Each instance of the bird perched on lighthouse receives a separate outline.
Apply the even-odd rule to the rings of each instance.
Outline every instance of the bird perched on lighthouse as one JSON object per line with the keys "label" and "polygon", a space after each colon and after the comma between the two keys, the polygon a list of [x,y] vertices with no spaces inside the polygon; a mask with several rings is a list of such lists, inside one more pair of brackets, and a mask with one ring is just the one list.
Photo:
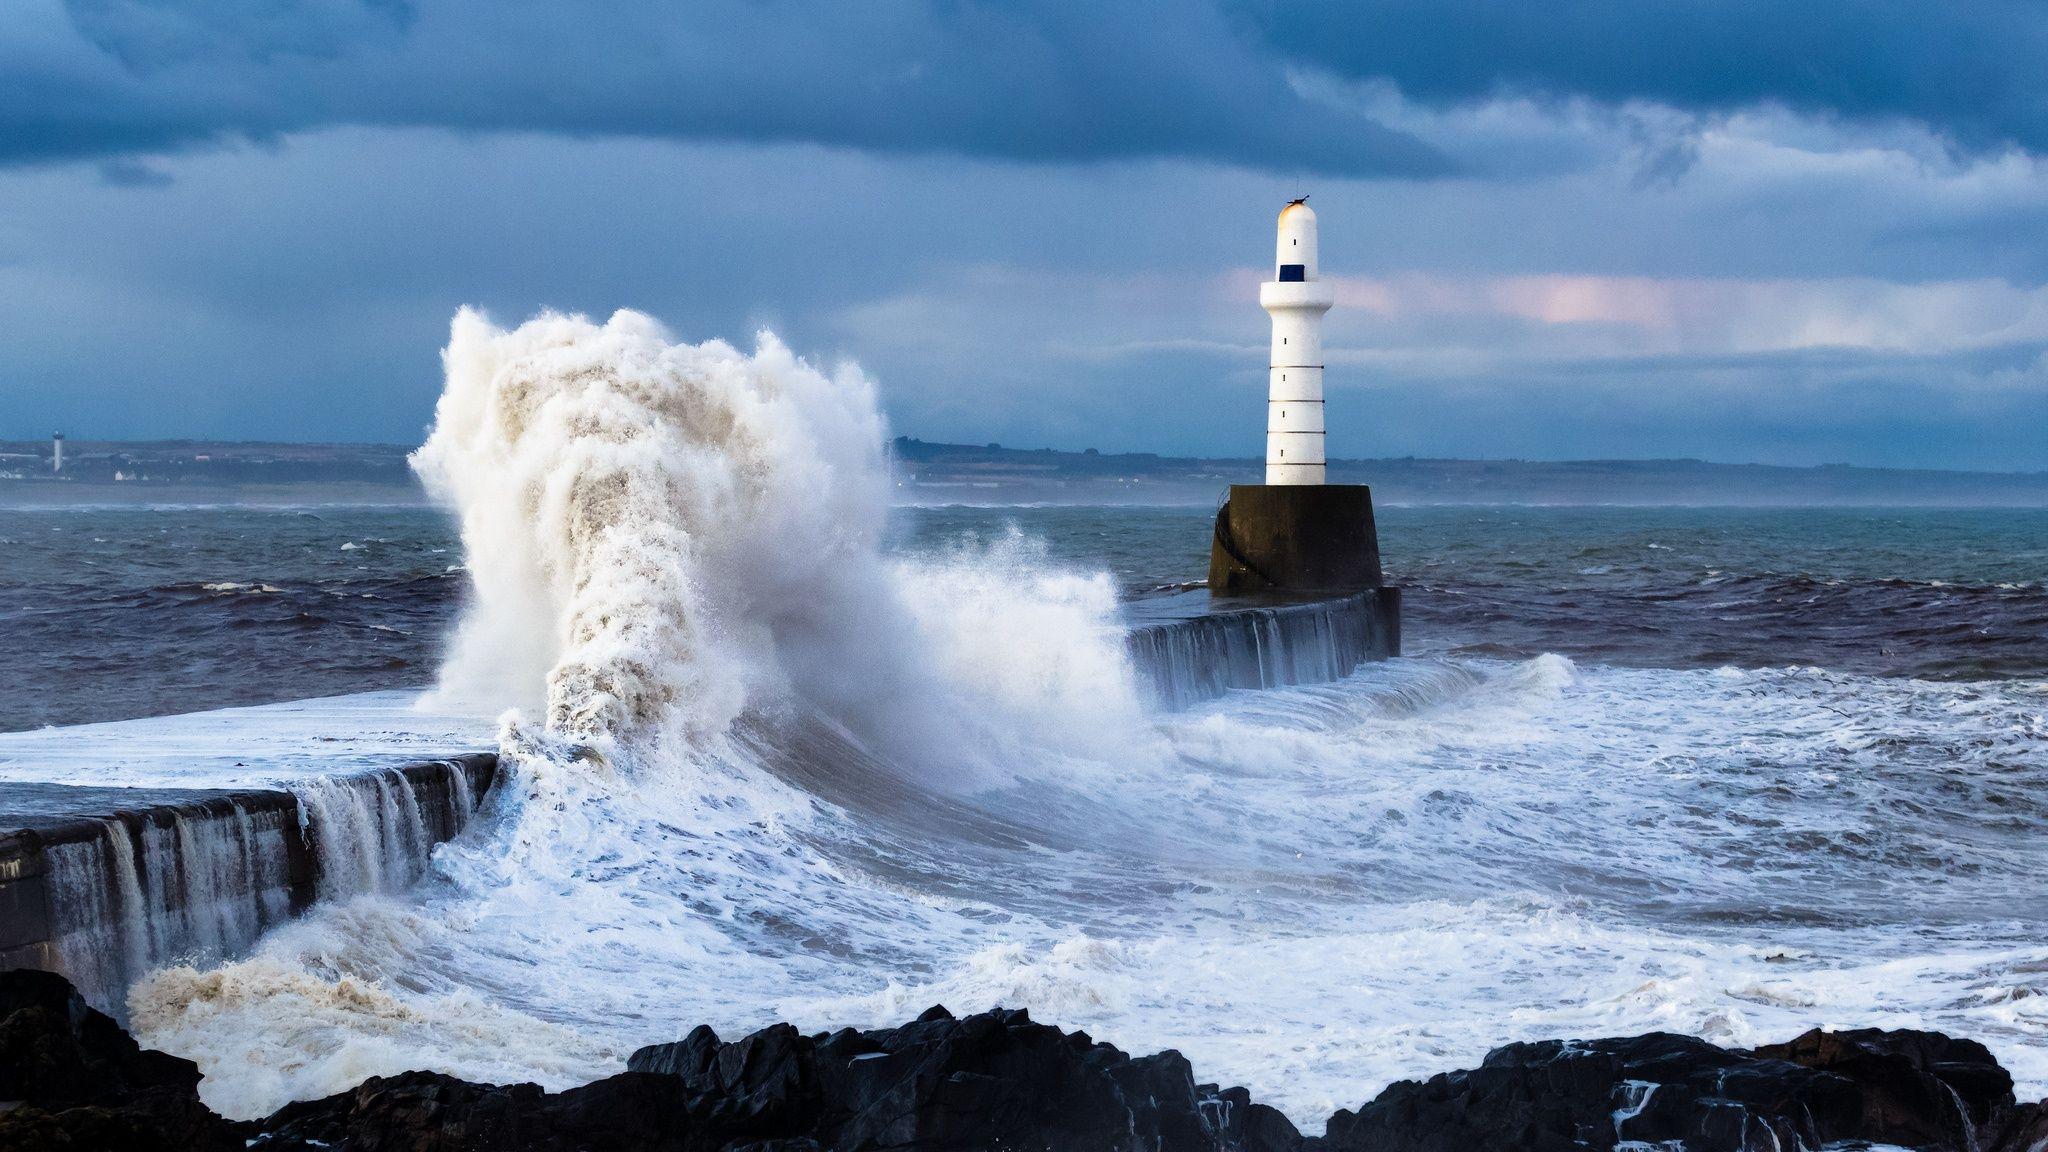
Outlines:
{"label": "bird perched on lighthouse", "polygon": [[1272,322],[1265,482],[1269,485],[1323,485],[1326,467],[1321,321],[1334,302],[1333,288],[1319,281],[1316,216],[1303,197],[1290,202],[1279,214],[1275,279],[1260,285],[1259,300]]}

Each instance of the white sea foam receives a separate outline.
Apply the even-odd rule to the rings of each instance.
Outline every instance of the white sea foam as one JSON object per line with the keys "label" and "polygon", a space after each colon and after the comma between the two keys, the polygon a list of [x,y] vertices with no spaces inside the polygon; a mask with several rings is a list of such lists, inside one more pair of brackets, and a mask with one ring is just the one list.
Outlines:
{"label": "white sea foam", "polygon": [[[958,761],[960,729],[977,725],[983,706],[941,714],[952,703],[1058,709],[1085,697],[1094,706],[1118,671],[1073,638],[1074,627],[1095,629],[1094,649],[1115,654],[1110,585],[1048,575],[1026,590],[963,558],[915,569],[886,561],[880,548],[888,500],[883,427],[869,382],[850,365],[826,376],[764,333],[752,356],[723,343],[674,344],[650,318],[622,311],[601,327],[577,317],[545,316],[508,333],[468,311],[456,317],[436,427],[415,461],[431,490],[459,509],[475,592],[442,674],[439,699],[541,706],[551,732],[597,746],[623,739],[688,743],[726,730],[743,712],[800,700],[900,756]],[[971,651],[968,633],[1005,642],[1001,651]]]}
{"label": "white sea foam", "polygon": [[0,780],[120,787],[272,787],[303,779],[488,749],[495,744],[497,725],[491,713],[421,707],[416,691],[385,691],[160,717],[0,733]]}
{"label": "white sea foam", "polygon": [[[1468,1065],[1506,1040],[1674,1029],[1737,1045],[1782,1040],[1811,1026],[1933,1026],[1985,1039],[2033,1094],[2048,1086],[2047,950],[2014,914],[2040,885],[2038,855],[1962,810],[1934,810],[1949,755],[2015,765],[2039,692],[1877,681],[1801,670],[1684,672],[1582,669],[1548,658],[1518,664],[1400,662],[1325,688],[1243,695],[1143,726],[1169,752],[1157,761],[1068,766],[906,816],[873,780],[828,804],[762,770],[762,746],[732,737],[660,787],[611,788],[556,746],[513,747],[527,782],[506,813],[439,854],[434,880],[405,899],[365,898],[323,910],[269,937],[254,959],[213,974],[230,990],[187,1012],[189,975],[145,987],[135,1016],[149,1040],[202,1061],[209,1100],[243,1115],[424,1063],[476,1078],[570,1084],[615,1070],[631,1049],[709,1021],[727,1035],[785,1017],[807,1028],[895,1023],[936,1001],[962,1011],[1009,1003],[1137,1050],[1179,1046],[1207,1076],[1242,1082],[1309,1123],[1397,1078]],[[860,773],[857,749],[824,737],[811,749]],[[405,1006],[402,1020],[358,1004],[360,987]],[[282,972],[302,982],[287,1000],[261,994]]]}
{"label": "white sea foam", "polygon": [[1204,1077],[1243,1083],[1308,1125],[1397,1078],[1468,1065],[1506,1040],[1677,1029],[1735,1045],[1782,1039],[1813,1025],[1925,1025],[1984,1038],[2035,1094],[2048,1084],[2047,950],[2037,934],[2048,773],[2037,754],[2048,697],[2037,683],[1930,685],[1802,669],[1681,671],[1579,667],[1566,660],[1396,660],[1327,686],[1233,695],[1180,714],[1143,713],[1103,578],[1059,572],[1022,538],[893,560],[881,552],[883,432],[868,382],[851,368],[821,374],[765,336],[755,351],[675,344],[645,317],[544,318],[507,333],[465,312],[447,350],[448,386],[421,468],[460,512],[476,595],[434,699],[514,710],[500,731],[503,778],[478,818],[411,891],[335,902],[268,936],[251,958],[206,972],[178,968],[137,986],[130,1009],[145,1041],[200,1061],[208,1101],[244,1117],[411,1066],[560,1087],[618,1070],[631,1049],[710,1023],[728,1036],[782,1018],[808,1028],[895,1023],[938,1000],[961,1012],[1007,1003],[1138,1051],[1180,1046]]}

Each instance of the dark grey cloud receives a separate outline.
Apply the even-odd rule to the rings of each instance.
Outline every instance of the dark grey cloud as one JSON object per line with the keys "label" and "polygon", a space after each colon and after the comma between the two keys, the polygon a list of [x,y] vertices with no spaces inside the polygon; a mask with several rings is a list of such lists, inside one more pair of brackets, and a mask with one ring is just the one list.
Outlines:
{"label": "dark grey cloud", "polygon": [[[896,430],[929,439],[1255,456],[1262,441],[1267,323],[1254,292],[1288,178],[1203,164],[1031,165],[836,149],[352,128],[304,135],[284,150],[220,149],[152,161],[176,182],[150,190],[108,185],[94,165],[33,166],[0,173],[0,432],[416,440],[431,417],[450,314],[471,303],[512,324],[545,307],[591,313],[633,306],[663,318],[680,338],[747,341],[765,323],[807,356],[855,359],[877,379]],[[2048,294],[2034,277],[1986,283],[2010,252],[2044,268],[2048,232],[2004,227],[2047,202],[2035,166],[1998,162],[1949,173],[1823,157],[1817,175],[1749,174],[1747,158],[1710,155],[1679,185],[1634,192],[1624,170],[1594,170],[1532,182],[1317,181],[1329,274],[1386,283],[1390,299],[1348,290],[1329,321],[1333,430],[1344,455],[1697,456],[1719,459],[2048,468]],[[1941,235],[1884,244],[1902,228],[1941,228]],[[1837,336],[1788,339],[1810,323]]]}
{"label": "dark grey cloud", "polygon": [[758,142],[804,142],[898,154],[944,153],[1039,162],[1182,156],[1243,166],[1319,173],[1425,175],[1445,170],[1445,160],[1412,136],[1297,95],[1278,62],[1254,49],[1221,12],[1200,4],[1176,8],[1167,20],[1155,10],[1112,5],[891,0],[804,3],[719,0],[683,5],[645,0],[590,6],[523,0],[73,0],[0,14],[0,163],[165,150],[346,124]]}
{"label": "dark grey cloud", "polygon": [[[528,1],[23,0],[0,11],[0,432],[414,440],[431,416],[448,316],[471,303],[512,324],[540,309],[650,311],[686,339],[747,339],[766,324],[808,356],[855,359],[876,377],[897,431],[932,439],[1256,456],[1263,426],[1266,324],[1254,292],[1279,202],[1308,190],[1323,217],[1324,267],[1349,285],[1329,324],[1333,430],[1342,455],[1680,456],[1990,467],[2048,468],[2048,162],[2021,153],[1949,151],[1917,126],[1873,127],[1843,119],[1922,118],[1960,141],[2015,134],[1943,124],[1938,106],[1886,113],[1848,95],[1800,97],[1792,60],[1758,57],[1746,79],[1700,93],[1646,65],[1621,77],[1542,61],[1576,37],[1587,60],[1639,50],[1683,72],[1704,40],[1610,37],[1569,8],[1556,27],[1413,33],[1392,64],[1342,12],[1293,29],[1285,13],[1188,5],[1132,16],[1119,6],[714,4],[678,14],[626,1],[568,12]],[[1706,125],[1702,110],[1755,104],[1812,107],[1825,115],[1767,110]],[[1450,159],[1456,179],[1348,179],[1440,171],[1416,138]]]}
{"label": "dark grey cloud", "polygon": [[[342,126],[395,126],[766,143],[812,143],[892,154],[949,154],[1047,163],[1167,156],[1309,175],[1428,176],[1489,167],[1300,83],[1303,73],[1392,82],[1410,100],[1454,105],[1508,94],[1658,104],[1703,113],[1774,104],[1823,119],[1926,124],[1962,149],[2048,149],[2048,7],[2037,0],[1807,0],[1606,0],[1423,2],[1412,0],[1203,0],[1161,8],[1035,0],[708,0],[687,4],[640,0],[581,6],[544,0],[28,0],[0,11],[0,165],[156,152]],[[1684,139],[1646,144],[1644,183],[1681,176],[1693,159]],[[1523,157],[1516,167],[1544,171],[1542,157]]]}
{"label": "dark grey cloud", "polygon": [[115,158],[100,164],[99,172],[102,182],[115,187],[153,188],[168,187],[174,180],[168,173],[148,164],[125,158]]}
{"label": "dark grey cloud", "polygon": [[2048,6],[2037,0],[1651,0],[1470,0],[1457,4],[1403,0],[1252,0],[1235,9],[1244,25],[1295,63],[1353,78],[1389,78],[1411,99],[1464,102],[1506,95],[1581,97],[1612,103],[1641,99],[1708,113],[1771,104],[1807,114],[1867,121],[1909,120],[1925,124],[1966,150],[2016,146],[2040,154],[2048,144]]}
{"label": "dark grey cloud", "polygon": [[415,11],[410,0],[205,0],[171,4],[160,0],[67,0],[66,7],[78,32],[136,74],[146,75],[192,62],[238,62],[263,66],[292,59],[339,60],[373,46],[390,46],[412,25]]}

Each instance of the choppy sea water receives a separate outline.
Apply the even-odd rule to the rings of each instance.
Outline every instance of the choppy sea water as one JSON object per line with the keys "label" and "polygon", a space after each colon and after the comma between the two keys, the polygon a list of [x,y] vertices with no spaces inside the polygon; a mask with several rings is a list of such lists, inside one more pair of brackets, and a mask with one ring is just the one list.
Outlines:
{"label": "choppy sea water", "polygon": [[[1377,510],[1389,581],[1405,585],[1410,653],[1519,659],[1550,653],[1604,665],[1675,668],[1814,666],[1875,676],[1964,681],[2048,676],[2048,511],[1470,507],[1383,507]],[[0,509],[0,647],[12,674],[0,680],[0,732],[429,683],[467,584],[460,543],[449,516],[429,508],[344,507]],[[1206,569],[1208,510],[1180,508],[898,508],[891,526],[892,547],[906,554],[930,554],[1019,531],[1074,571],[1110,573],[1124,596],[1199,580]]]}
{"label": "choppy sea water", "polygon": [[[1246,1084],[1308,1126],[1399,1078],[1465,1065],[1507,1040],[1675,1029],[1738,1045],[1783,1039],[1810,1026],[1926,1026],[1983,1038],[2035,1095],[2048,1088],[2048,513],[1383,507],[1379,518],[1390,578],[1407,586],[1407,657],[1327,686],[1240,694],[1178,714],[1137,711],[1100,655],[1116,599],[1200,576],[1209,514],[1193,509],[955,508],[893,512],[887,552],[919,573],[933,635],[982,638],[932,658],[1009,723],[959,731],[976,769],[949,776],[809,712],[758,713],[687,758],[647,762],[621,780],[531,770],[521,796],[448,848],[413,893],[329,906],[272,934],[249,959],[210,970],[173,969],[140,986],[130,1007],[146,1041],[201,1060],[215,1106],[246,1115],[408,1067],[561,1086],[613,1072],[632,1049],[708,1021],[728,1035],[781,1018],[811,1028],[894,1023],[937,1001],[961,1011],[1007,1003],[1138,1051],[1178,1046],[1205,1077]],[[0,684],[0,722],[15,729],[427,683],[468,584],[453,526],[424,509],[106,509],[1,513],[0,649],[18,673]],[[376,733],[487,731],[488,719],[417,718],[409,695],[387,691],[325,706],[320,723]],[[286,721],[263,708],[162,725],[171,747],[264,747]],[[83,729],[65,741],[81,766],[115,729]],[[195,755],[193,773],[240,780],[253,769]],[[63,734],[0,743],[19,763]]]}

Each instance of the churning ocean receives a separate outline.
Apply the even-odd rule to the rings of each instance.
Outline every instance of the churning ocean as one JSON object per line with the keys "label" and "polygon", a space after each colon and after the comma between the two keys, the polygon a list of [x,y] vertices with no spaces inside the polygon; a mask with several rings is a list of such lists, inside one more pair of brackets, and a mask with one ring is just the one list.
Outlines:
{"label": "churning ocean", "polygon": [[[2040,680],[2048,667],[2048,511],[2003,509],[1788,509],[1382,506],[1377,513],[1390,582],[1408,586],[1406,647],[1412,657],[1525,659],[1552,652],[1581,664],[1671,669],[1812,667],[1876,677],[1950,681]],[[0,732],[431,683],[466,584],[461,543],[447,513],[417,506],[0,508],[0,645],[11,675],[0,679]],[[1212,512],[1194,508],[1064,507],[943,507],[895,509],[888,546],[905,555],[932,554],[1017,533],[1063,569],[1109,575],[1124,597],[1202,579]]]}
{"label": "churning ocean", "polygon": [[[1914,1024],[1982,1037],[2035,1093],[2048,1085],[2048,1007],[2048,513],[2019,511],[1388,507],[1379,511],[1390,580],[1406,585],[1406,657],[1329,686],[1238,694],[1182,714],[1118,716],[1100,743],[1016,740],[1014,778],[945,795],[961,819],[933,824],[881,788],[830,791],[731,776],[586,814],[559,869],[516,878],[434,877],[409,901],[370,896],[284,929],[254,958],[213,973],[176,972],[143,989],[145,1039],[205,1061],[216,1104],[245,1114],[422,1062],[474,1077],[570,1083],[608,1073],[633,1048],[708,1020],[727,1032],[787,1017],[812,1027],[892,1022],[939,1000],[959,1010],[1014,1003],[1138,1050],[1180,1046],[1205,1074],[1246,1083],[1308,1123],[1399,1078],[1464,1065],[1508,1039],[1675,1029],[1734,1044],[1781,1039],[1812,1025]],[[0,594],[0,721],[10,730],[429,684],[467,587],[455,525],[428,508],[105,508],[0,512],[9,562]],[[1200,574],[1210,514],[1197,508],[901,508],[889,517],[890,553],[954,567],[954,579],[1048,581],[1103,572],[1123,598]],[[477,844],[443,864],[481,873],[492,849]],[[1060,676],[1026,655],[1026,675]]]}
{"label": "churning ocean", "polygon": [[[778,346],[673,345],[649,322],[624,313],[605,327],[553,316],[511,333],[458,317],[439,422],[419,461],[432,489],[461,515],[389,507],[0,511],[0,726],[13,730],[225,707],[177,729],[221,758],[271,739],[276,709],[230,707],[325,694],[333,746],[413,722],[500,749],[505,782],[413,888],[321,903],[233,960],[166,967],[131,989],[127,1015],[143,1042],[200,1061],[210,1104],[244,1117],[410,1067],[560,1087],[616,1072],[633,1049],[708,1023],[730,1036],[781,1018],[807,1030],[898,1023],[936,1002],[964,1012],[1003,1003],[1138,1052],[1180,1048],[1205,1078],[1244,1085],[1307,1125],[1402,1078],[1467,1066],[1508,1040],[1674,1030],[1742,1046],[1786,1039],[1813,1026],[1915,1026],[1981,1038],[2035,1097],[2048,1079],[2048,512],[1381,507],[1389,580],[1405,586],[1405,656],[1322,686],[1239,692],[1177,712],[1147,706],[1120,640],[1127,599],[1201,578],[1211,515],[1204,509],[888,508],[881,424],[858,373],[822,376]],[[0,738],[0,770],[32,740],[84,764],[143,725]]]}

